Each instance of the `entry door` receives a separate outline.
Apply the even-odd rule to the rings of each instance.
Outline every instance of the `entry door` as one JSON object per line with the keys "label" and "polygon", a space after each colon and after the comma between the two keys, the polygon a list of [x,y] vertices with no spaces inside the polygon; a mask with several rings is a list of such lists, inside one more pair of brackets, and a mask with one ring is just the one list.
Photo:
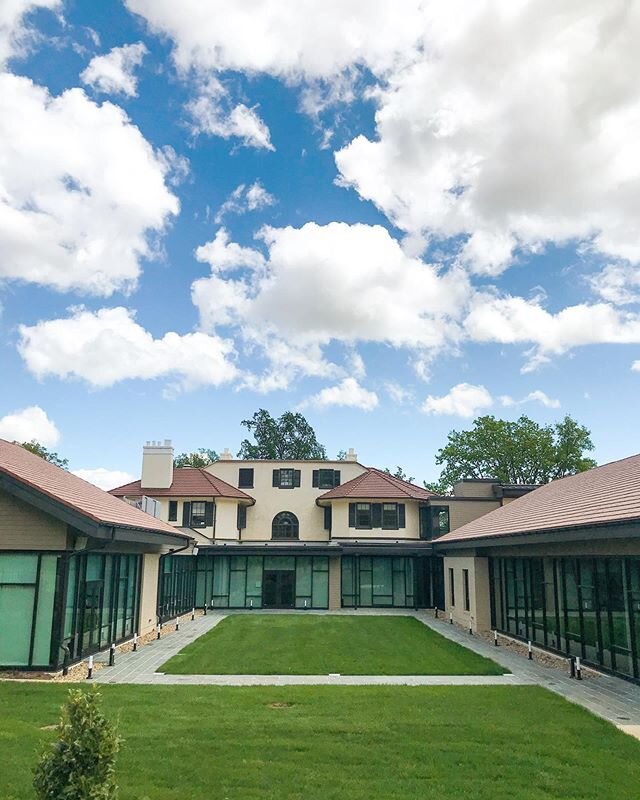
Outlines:
{"label": "entry door", "polygon": [[293,608],[295,597],[294,587],[295,583],[295,572],[288,570],[265,570],[263,577],[263,608]]}

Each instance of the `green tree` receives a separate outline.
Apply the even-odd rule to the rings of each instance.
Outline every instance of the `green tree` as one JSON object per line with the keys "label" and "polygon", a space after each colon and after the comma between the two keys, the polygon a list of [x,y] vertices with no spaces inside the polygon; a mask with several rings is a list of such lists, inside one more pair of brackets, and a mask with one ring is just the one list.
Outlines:
{"label": "green tree", "polygon": [[100,707],[100,694],[94,685],[90,691],[74,690],[69,691],[67,702],[63,705],[57,731],[57,740],[43,752],[35,769],[33,783],[38,800],[114,800],[117,796],[117,786],[115,782],[115,761],[121,742],[114,725],[104,717]]}
{"label": "green tree", "polygon": [[22,443],[21,446],[30,452],[59,467],[64,469],[68,469],[68,459],[60,457],[58,453],[48,449],[35,440],[30,440],[32,441]]}
{"label": "green tree", "polygon": [[407,475],[403,469],[399,465],[393,473],[389,468],[385,468],[384,472],[396,478],[409,482],[413,482],[414,478]]}
{"label": "green tree", "polygon": [[267,410],[259,409],[251,419],[243,420],[241,424],[249,430],[255,441],[243,440],[237,458],[248,459],[326,459],[326,449],[318,442],[313,428],[301,413],[284,412],[279,418],[274,418]]}
{"label": "green tree", "polygon": [[190,453],[182,453],[174,458],[174,468],[190,467],[203,468],[214,462],[219,460],[218,453],[214,450],[206,448],[199,448],[195,451]]}
{"label": "green tree", "polygon": [[568,416],[558,423],[542,426],[524,415],[516,421],[507,421],[485,416],[476,419],[471,430],[450,432],[445,446],[437,452],[436,463],[444,466],[438,481],[424,486],[439,493],[449,492],[456,481],[466,478],[494,478],[504,483],[521,484],[539,484],[596,467],[596,462],[584,454],[594,449],[589,430]]}
{"label": "green tree", "polygon": [[340,450],[339,450],[336,456],[336,460],[340,461],[344,461],[346,460],[347,454],[346,450],[342,449]]}

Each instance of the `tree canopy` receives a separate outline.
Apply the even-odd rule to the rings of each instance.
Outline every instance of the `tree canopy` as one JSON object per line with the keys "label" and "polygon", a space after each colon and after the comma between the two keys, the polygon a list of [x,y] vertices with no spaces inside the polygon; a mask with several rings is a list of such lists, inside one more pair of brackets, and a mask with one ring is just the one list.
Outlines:
{"label": "tree canopy", "polygon": [[182,453],[174,458],[174,468],[190,467],[203,468],[220,459],[216,450],[205,448],[199,448],[195,451],[190,453]]}
{"label": "tree canopy", "polygon": [[243,420],[241,424],[248,429],[255,441],[243,440],[237,458],[248,459],[326,459],[326,448],[318,442],[313,428],[301,413],[285,412],[277,419],[264,409],[259,409],[251,419]]}
{"label": "tree canopy", "polygon": [[415,479],[411,476],[408,476],[402,467],[398,466],[393,473],[389,468],[384,468],[384,472],[394,477],[411,483]]}
{"label": "tree canopy", "polygon": [[430,484],[425,482],[425,487],[440,494],[450,491],[456,481],[466,478],[494,478],[504,483],[519,484],[540,484],[595,467],[596,462],[584,454],[594,449],[589,430],[567,415],[561,422],[542,426],[523,414],[517,421],[506,421],[487,415],[476,419],[471,430],[450,432],[446,444],[436,455],[436,463],[444,466],[438,481]]}
{"label": "tree canopy", "polygon": [[68,469],[68,459],[62,457],[56,452],[48,450],[48,449],[35,440],[30,440],[32,441],[22,443],[21,446],[25,449],[34,454],[55,465],[64,469]]}

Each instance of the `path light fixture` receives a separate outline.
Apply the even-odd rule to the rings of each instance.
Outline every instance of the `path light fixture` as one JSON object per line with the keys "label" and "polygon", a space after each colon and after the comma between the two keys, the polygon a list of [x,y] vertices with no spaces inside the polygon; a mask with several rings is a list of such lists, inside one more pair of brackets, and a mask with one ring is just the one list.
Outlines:
{"label": "path light fixture", "polygon": [[532,643],[529,639],[528,644],[528,660],[532,660],[533,659],[532,650]]}
{"label": "path light fixture", "polygon": [[161,626],[159,622],[156,627],[156,630],[157,634],[156,639],[159,640],[161,639]]}
{"label": "path light fixture", "polygon": [[494,646],[497,647],[498,645],[498,634],[497,630],[494,630]]}
{"label": "path light fixture", "polygon": [[137,632],[134,632],[133,641],[133,652],[137,652],[138,641],[138,636]]}
{"label": "path light fixture", "polygon": [[92,654],[88,657],[87,668],[88,669],[86,679],[91,679],[93,675],[94,658]]}
{"label": "path light fixture", "polygon": [[115,666],[115,649],[116,647],[114,642],[112,642],[110,646],[109,655],[109,660],[108,665],[111,667]]}
{"label": "path light fixture", "polygon": [[192,607],[191,617],[191,621],[194,621],[195,619],[195,607]]}

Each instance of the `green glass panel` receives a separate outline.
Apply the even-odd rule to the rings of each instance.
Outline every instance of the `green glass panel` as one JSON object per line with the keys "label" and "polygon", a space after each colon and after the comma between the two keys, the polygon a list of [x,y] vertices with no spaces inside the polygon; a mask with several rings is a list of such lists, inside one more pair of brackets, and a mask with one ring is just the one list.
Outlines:
{"label": "green glass panel", "polygon": [[213,569],[213,575],[212,598],[204,598],[210,602],[213,597],[213,606],[220,607],[229,607],[229,582],[230,570],[229,557],[224,556],[212,559]]}
{"label": "green glass panel", "polygon": [[349,556],[346,556],[341,559],[341,582],[342,606],[351,606],[355,605],[354,558]]}
{"label": "green glass panel", "polygon": [[[404,607],[406,604],[406,579],[404,559],[395,559],[396,562],[400,562],[401,569],[397,569],[394,562],[393,599],[393,605],[397,607]],[[409,559],[405,560],[410,563]]]}
{"label": "green glass panel", "polygon": [[359,605],[364,606],[372,606],[372,578],[370,569],[364,569],[364,562],[370,564],[372,559],[361,559],[360,560],[359,585],[360,590],[359,595]]}
{"label": "green glass panel", "polygon": [[2,634],[0,638],[0,666],[29,666],[29,652],[35,587],[5,585],[0,586],[0,618],[2,622]]}
{"label": "green glass panel", "polygon": [[328,587],[329,581],[328,576],[328,572],[322,571],[313,571],[313,608],[328,608]]}
{"label": "green glass panel", "polygon": [[[297,557],[296,570],[296,598],[305,598],[309,600],[309,606],[312,592],[312,558],[308,556]],[[304,602],[300,603],[296,602],[296,605],[304,606]]]}
{"label": "green glass panel", "polygon": [[262,605],[262,585],[263,569],[262,562],[263,560],[261,556],[248,556],[247,562],[246,607],[260,608]]}
{"label": "green glass panel", "polygon": [[100,645],[105,646],[110,645],[112,638],[112,613],[113,615],[112,602],[116,600],[112,595],[112,580],[114,569],[114,556],[106,555],[105,558],[104,583],[104,588],[102,600],[101,617],[102,626],[101,624]]}
{"label": "green glass panel", "polygon": [[313,571],[328,571],[329,568],[328,563],[328,556],[313,556]]}
{"label": "green glass panel", "polygon": [[77,557],[71,557],[69,561],[68,574],[67,593],[65,603],[65,612],[63,633],[63,637],[67,638],[71,636],[73,632],[73,617],[75,602],[75,588],[77,568],[78,562]]}
{"label": "green glass panel", "polygon": [[392,605],[393,591],[392,566],[392,558],[374,557],[372,561],[373,601],[373,605]]}
{"label": "green glass panel", "polygon": [[38,556],[30,554],[4,554],[0,556],[0,584],[32,583],[36,584]]}
{"label": "green glass panel", "polygon": [[230,577],[229,602],[229,606],[233,608],[240,608],[245,606],[246,584],[246,571],[231,571]]}
{"label": "green glass panel", "polygon": [[264,570],[295,570],[295,556],[266,556],[264,559]]}
{"label": "green glass panel", "polygon": [[32,661],[33,666],[49,665],[51,658],[51,639],[54,602],[56,586],[56,576],[58,556],[52,555],[42,555],[41,560],[40,577],[38,599],[38,606],[36,614],[36,623]]}

